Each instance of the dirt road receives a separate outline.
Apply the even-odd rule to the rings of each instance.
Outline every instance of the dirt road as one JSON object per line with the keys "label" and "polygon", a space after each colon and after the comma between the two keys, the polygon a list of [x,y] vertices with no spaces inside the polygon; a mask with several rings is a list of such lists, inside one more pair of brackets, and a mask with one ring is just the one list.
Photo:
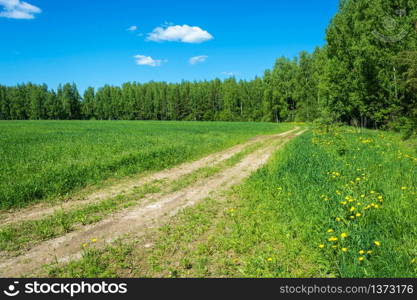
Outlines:
{"label": "dirt road", "polygon": [[[239,183],[267,162],[272,153],[296,136],[302,133],[299,128],[281,134],[254,138],[246,143],[235,146],[229,149],[206,157],[195,162],[187,163],[172,169],[162,171],[135,181],[131,180],[91,195],[75,204],[68,203],[65,208],[69,209],[73,206],[98,201],[122,193],[139,185],[159,179],[166,179],[171,180],[199,169],[205,166],[217,163],[231,157],[249,145],[261,141],[271,141],[246,156],[238,163],[231,167],[224,169],[210,177],[202,178],[191,184],[177,191],[164,194],[151,195],[147,200],[134,207],[120,211],[108,217],[97,223],[85,226],[63,236],[46,241],[33,248],[21,256],[3,259],[0,263],[0,275],[4,277],[18,277],[22,275],[29,276],[38,270],[42,265],[54,262],[64,262],[81,257],[81,244],[97,239],[96,247],[100,247],[121,237],[126,234],[142,235],[150,228],[154,228],[160,226],[181,210],[198,202],[209,196],[218,195],[222,192]],[[13,222],[37,218],[53,213],[57,207],[38,207],[29,209],[14,213],[4,216],[5,222]]]}

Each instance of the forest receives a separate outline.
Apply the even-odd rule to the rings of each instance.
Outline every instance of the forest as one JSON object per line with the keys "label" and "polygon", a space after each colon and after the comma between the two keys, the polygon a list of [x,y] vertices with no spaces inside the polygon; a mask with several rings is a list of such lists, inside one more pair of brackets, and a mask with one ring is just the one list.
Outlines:
{"label": "forest", "polygon": [[162,82],[139,83],[135,82],[124,83],[121,87],[108,85],[97,89],[90,87],[81,96],[74,82],[61,85],[55,90],[43,85],[28,83],[15,86],[0,86],[0,120],[39,120],[43,119],[58,120],[92,119],[101,120],[178,120],[201,121],[255,121],[274,122],[297,121],[317,121],[327,123],[340,122],[345,124],[373,128],[400,130],[409,135],[417,132],[417,1],[410,0],[341,0],[338,13],[333,17],[325,33],[326,43],[311,53],[304,51],[294,58],[279,57],[271,70],[266,70],[262,76],[249,81],[230,78],[224,80],[216,79],[210,81],[170,83]]}

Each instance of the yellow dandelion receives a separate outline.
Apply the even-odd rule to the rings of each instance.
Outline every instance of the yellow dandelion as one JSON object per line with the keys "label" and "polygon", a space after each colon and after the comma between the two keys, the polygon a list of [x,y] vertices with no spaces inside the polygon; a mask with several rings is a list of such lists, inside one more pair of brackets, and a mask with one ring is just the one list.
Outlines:
{"label": "yellow dandelion", "polygon": [[357,259],[361,262],[364,261],[364,257],[362,256]]}
{"label": "yellow dandelion", "polygon": [[365,251],[364,250],[360,250],[359,253],[361,255],[365,254]]}
{"label": "yellow dandelion", "polygon": [[85,243],[82,245],[84,248],[88,246],[88,245],[89,244]]}
{"label": "yellow dandelion", "polygon": [[347,252],[348,250],[348,248],[344,247],[345,248],[341,248],[342,253],[343,252]]}
{"label": "yellow dandelion", "polygon": [[328,241],[332,242],[336,242],[338,239],[339,238],[333,236],[329,238]]}
{"label": "yellow dandelion", "polygon": [[363,214],[359,213],[358,213],[357,212],[356,217],[359,217]]}
{"label": "yellow dandelion", "polygon": [[379,241],[374,241],[374,244],[379,247],[381,244]]}
{"label": "yellow dandelion", "polygon": [[370,191],[371,194],[375,194],[375,191]]}
{"label": "yellow dandelion", "polygon": [[366,254],[370,255],[374,252],[371,250],[370,250],[366,252],[368,253]]}
{"label": "yellow dandelion", "polygon": [[327,232],[330,233],[334,232],[334,230],[332,229],[328,229]]}
{"label": "yellow dandelion", "polygon": [[270,256],[267,260],[268,262],[272,262],[273,260]]}
{"label": "yellow dandelion", "polygon": [[349,235],[346,233],[341,233],[340,237],[341,235],[341,238],[345,238]]}
{"label": "yellow dandelion", "polygon": [[341,220],[340,216],[339,218],[338,216],[336,219],[337,222],[340,222]]}
{"label": "yellow dandelion", "polygon": [[319,247],[320,248],[322,249],[326,246],[324,244],[320,244]]}
{"label": "yellow dandelion", "polygon": [[93,238],[91,241],[94,243],[97,242],[97,238]]}
{"label": "yellow dandelion", "polygon": [[361,198],[365,198],[365,195],[363,194],[362,193]]}
{"label": "yellow dandelion", "polygon": [[356,208],[355,207],[351,207],[350,210],[350,212],[352,212],[356,210]]}

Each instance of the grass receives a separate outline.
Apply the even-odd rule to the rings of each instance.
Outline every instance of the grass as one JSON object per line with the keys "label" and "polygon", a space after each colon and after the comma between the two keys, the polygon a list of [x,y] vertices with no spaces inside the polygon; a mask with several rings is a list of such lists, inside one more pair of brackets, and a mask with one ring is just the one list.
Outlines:
{"label": "grass", "polygon": [[255,135],[275,133],[290,129],[293,125],[285,124],[280,125],[265,123],[188,122],[97,121],[0,121],[0,156],[2,160],[0,168],[0,210],[23,207],[31,203],[68,195],[88,185],[97,184],[108,178],[116,178],[128,175],[167,168],[185,161],[195,159],[241,142]]}
{"label": "grass", "polygon": [[219,172],[226,167],[232,167],[241,161],[244,157],[258,149],[266,143],[259,142],[254,144],[247,146],[241,151],[235,154],[231,157],[212,166],[200,168],[193,172],[182,176],[171,182],[164,180],[157,180],[134,189],[130,192],[106,199],[99,202],[85,205],[67,211],[59,210],[50,216],[44,218],[16,223],[0,227],[0,251],[4,251],[11,255],[17,255],[21,252],[29,249],[35,245],[43,241],[60,236],[75,230],[81,226],[98,222],[112,213],[135,205],[146,196],[150,194],[175,192],[194,183],[199,179],[209,177]]}
{"label": "grass", "polygon": [[235,165],[243,159],[244,157],[262,147],[266,143],[262,142],[258,142],[248,146],[241,151],[235,154],[231,157],[223,161],[212,166],[203,167],[192,173],[182,176],[170,184],[170,188],[168,192],[174,192],[192,184],[193,183],[202,178],[207,178],[219,172],[225,168],[231,167]]}
{"label": "grass", "polygon": [[[48,275],[56,277],[129,277],[133,276],[152,277],[396,277],[417,277],[417,160],[416,145],[409,142],[402,142],[396,134],[366,130],[359,132],[351,128],[336,128],[328,131],[316,130],[306,133],[290,143],[281,151],[277,152],[271,161],[223,199],[209,199],[196,206],[187,209],[156,233],[151,233],[146,240],[115,243],[102,250],[87,247],[81,260],[61,266],[48,266]],[[141,247],[145,242],[153,244],[150,248]]]}
{"label": "grass", "polygon": [[142,186],[129,195],[122,195],[73,209],[68,211],[60,210],[49,216],[41,219],[33,220],[7,225],[0,229],[0,250],[11,255],[17,255],[21,252],[29,249],[40,242],[60,236],[75,230],[82,225],[92,224],[100,221],[105,217],[119,210],[130,207],[136,204],[147,194],[160,192],[159,186],[155,183]]}

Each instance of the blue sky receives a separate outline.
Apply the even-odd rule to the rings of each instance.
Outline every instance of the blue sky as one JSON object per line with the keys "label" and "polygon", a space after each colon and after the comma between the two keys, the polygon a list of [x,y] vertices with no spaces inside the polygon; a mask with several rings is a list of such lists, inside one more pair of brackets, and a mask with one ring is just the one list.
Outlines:
{"label": "blue sky", "polygon": [[0,84],[11,85],[24,82],[45,83],[53,89],[60,83],[75,82],[82,92],[87,86],[99,87],[105,84],[119,85],[128,81],[146,82],[151,80],[174,82],[185,80],[196,80],[224,78],[233,74],[238,78],[251,79],[273,65],[274,61],[280,56],[293,57],[303,50],[311,51],[318,45],[323,45],[326,26],[337,10],[338,0],[239,1],[233,0],[189,1],[86,0],[0,0]]}

